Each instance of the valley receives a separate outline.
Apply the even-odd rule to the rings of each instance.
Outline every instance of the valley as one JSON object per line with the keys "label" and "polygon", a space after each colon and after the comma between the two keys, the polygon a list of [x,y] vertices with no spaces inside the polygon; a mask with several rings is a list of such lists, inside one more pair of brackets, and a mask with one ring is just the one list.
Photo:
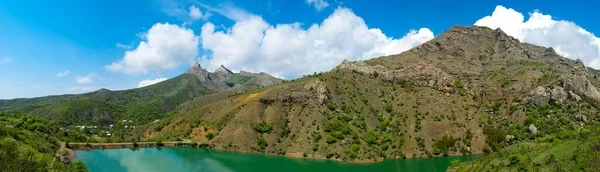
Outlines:
{"label": "valley", "polygon": [[[180,142],[211,149],[318,159],[325,159],[353,163],[385,162],[390,159],[401,159],[483,155],[476,160],[465,162],[454,161],[448,171],[531,170],[542,168],[549,170],[591,170],[600,168],[598,135],[600,128],[600,95],[597,71],[588,69],[581,61],[568,59],[557,54],[553,49],[520,42],[500,29],[474,26],[454,26],[431,40],[400,54],[380,57],[369,60],[351,62],[345,60],[331,71],[318,73],[287,81],[273,77],[265,73],[233,72],[223,66],[211,73],[196,63],[183,74],[157,84],[132,90],[114,91],[103,89],[88,94],[55,96],[27,99],[0,100],[0,110],[9,114],[26,113],[56,121],[58,135],[52,137],[67,142],[78,142],[78,146],[89,144],[90,149],[103,148],[94,144],[126,143],[132,146],[145,142],[176,144]],[[567,158],[577,163],[567,164]],[[92,126],[83,128],[74,126]]]}

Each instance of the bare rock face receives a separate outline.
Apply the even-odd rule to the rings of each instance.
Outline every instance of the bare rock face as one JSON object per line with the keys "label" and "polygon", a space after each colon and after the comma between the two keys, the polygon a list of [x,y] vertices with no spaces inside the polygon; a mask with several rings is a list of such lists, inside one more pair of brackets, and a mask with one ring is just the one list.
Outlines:
{"label": "bare rock face", "polygon": [[568,93],[561,87],[557,86],[553,86],[545,87],[539,86],[529,93],[527,97],[524,100],[525,103],[536,105],[540,105],[545,104],[557,102],[560,103],[566,103],[566,102],[570,97]]}
{"label": "bare rock face", "polygon": [[294,103],[299,103],[307,105],[311,105],[315,106],[326,103],[326,99],[328,98],[326,93],[327,91],[325,83],[318,81],[308,83],[301,88],[287,89],[279,93],[274,96],[268,97],[264,97],[269,101],[277,102]]}
{"label": "bare rock face", "polygon": [[194,75],[197,78],[202,82],[204,82],[208,81],[208,76],[209,72],[206,70],[202,68],[200,64],[196,62],[193,66],[185,71],[185,73]]}
{"label": "bare rock face", "polygon": [[268,74],[263,72],[257,73],[253,73],[244,71],[240,71],[239,75],[244,76],[255,78],[256,85],[257,84],[261,86],[268,86],[278,84],[284,81],[282,80],[284,79],[277,78],[272,76]]}
{"label": "bare rock face", "polygon": [[[379,65],[372,66],[366,63],[361,61],[357,62],[350,62],[345,60],[335,68],[340,69],[346,69],[359,72],[370,75],[375,75],[380,78],[390,81],[397,82],[403,80],[409,81],[419,86],[423,86],[435,88],[437,90],[444,91],[449,92],[447,91],[459,89],[453,83],[455,79],[449,74],[444,71],[444,70],[426,62],[419,62],[411,65],[404,69],[396,70],[389,69],[383,66]],[[469,92],[465,87],[464,91]]]}
{"label": "bare rock face", "polygon": [[579,120],[583,122],[586,122],[587,120],[587,116],[583,114],[577,114],[575,117]]}
{"label": "bare rock face", "polygon": [[536,125],[530,124],[528,128],[530,132],[534,134],[538,132],[537,127],[534,126]]}
{"label": "bare rock face", "polygon": [[582,66],[578,67],[572,68],[569,73],[561,76],[559,80],[561,86],[568,89],[573,91],[585,97],[598,101],[600,101],[600,91],[598,91],[597,87],[592,84],[590,80],[593,76],[588,72],[586,68]]}
{"label": "bare rock face", "polygon": [[231,88],[240,87],[242,83],[229,83],[229,79],[235,75],[239,75],[249,77],[251,78],[252,85],[256,86],[263,87],[274,85],[283,82],[283,79],[277,78],[263,72],[257,73],[253,73],[242,71],[238,74],[233,72],[222,65],[213,72],[209,72],[205,69],[202,68],[200,64],[196,62],[191,68],[187,69],[185,73],[190,74],[198,78],[200,82],[204,83],[204,86],[210,90],[215,91],[219,91]]}

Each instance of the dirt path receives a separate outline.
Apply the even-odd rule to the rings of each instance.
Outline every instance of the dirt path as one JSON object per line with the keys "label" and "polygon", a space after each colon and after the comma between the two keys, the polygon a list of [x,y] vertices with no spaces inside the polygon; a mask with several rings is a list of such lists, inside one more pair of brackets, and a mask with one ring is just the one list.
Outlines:
{"label": "dirt path", "polygon": [[75,155],[75,152],[71,149],[67,148],[64,142],[59,142],[60,148],[58,149],[56,153],[56,157],[58,157],[60,161],[68,163],[68,162],[72,161]]}

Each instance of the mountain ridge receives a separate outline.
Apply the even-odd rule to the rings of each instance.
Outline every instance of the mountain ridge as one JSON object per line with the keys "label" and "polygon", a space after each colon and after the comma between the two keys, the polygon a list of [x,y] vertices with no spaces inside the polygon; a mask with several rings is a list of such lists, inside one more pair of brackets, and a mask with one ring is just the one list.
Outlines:
{"label": "mountain ridge", "polygon": [[11,112],[26,112],[61,121],[70,121],[65,124],[73,124],[79,121],[86,123],[92,122],[102,125],[108,125],[114,122],[115,118],[122,118],[137,119],[136,123],[144,123],[160,118],[166,113],[172,110],[180,104],[196,97],[230,89],[232,93],[242,92],[282,82],[283,80],[264,74],[264,77],[250,76],[243,76],[233,73],[217,74],[211,73],[202,68],[198,62],[188,69],[182,74],[159,83],[144,87],[125,90],[113,91],[103,88],[89,93],[48,96],[33,98],[25,98],[6,100],[0,100],[0,110]]}
{"label": "mountain ridge", "polygon": [[[306,157],[356,162],[370,162],[388,158],[407,158],[455,155],[480,154],[497,151],[512,143],[504,138],[510,135],[516,140],[528,140],[554,134],[558,126],[572,126],[581,125],[584,114],[587,123],[597,122],[599,117],[595,115],[598,111],[597,77],[591,74],[581,61],[568,59],[559,55],[552,49],[519,42],[499,29],[493,30],[486,27],[470,26],[454,26],[431,40],[400,54],[380,57],[364,61],[353,62],[345,61],[329,72],[312,75],[276,85],[225,98],[202,97],[185,103],[175,115],[158,123],[139,127],[133,131],[133,136],[142,140],[162,140],[187,139],[203,143],[216,149],[257,152],[290,156],[302,155]],[[566,110],[547,111],[548,107],[561,107]],[[540,115],[548,118],[536,120]],[[561,119],[563,123],[557,123],[555,119]]]}

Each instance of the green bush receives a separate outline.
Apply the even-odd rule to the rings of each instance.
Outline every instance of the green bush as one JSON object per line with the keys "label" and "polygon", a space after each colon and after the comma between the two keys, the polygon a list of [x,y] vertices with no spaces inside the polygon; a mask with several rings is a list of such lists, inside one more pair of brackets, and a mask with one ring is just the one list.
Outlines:
{"label": "green bush", "polygon": [[455,86],[460,89],[461,89],[465,86],[459,81],[461,80],[454,80],[453,82],[454,86]]}
{"label": "green bush", "polygon": [[393,110],[393,105],[390,103],[386,103],[385,107],[384,108],[386,112],[391,113]]}
{"label": "green bush", "polygon": [[255,124],[253,128],[254,128],[254,130],[260,133],[267,133],[271,131],[272,131],[273,128],[271,124],[267,123],[263,123],[259,124]]}
{"label": "green bush", "polygon": [[369,144],[376,144],[378,143],[378,139],[377,134],[375,131],[371,130],[369,130],[365,135],[365,142],[367,142]]}
{"label": "green bush", "polygon": [[501,87],[504,87],[510,84],[510,81],[508,80],[503,80],[501,84]]}
{"label": "green bush", "polygon": [[443,153],[445,157],[446,156],[449,154],[449,150],[455,145],[456,141],[456,140],[454,137],[447,134],[445,135],[444,135],[439,139],[435,141],[433,145],[434,151],[433,153],[437,155],[438,155],[441,153]]}
{"label": "green bush", "polygon": [[336,104],[332,103],[328,103],[327,106],[329,109],[333,111],[334,109],[335,111],[337,107]]}
{"label": "green bush", "polygon": [[349,134],[351,131],[351,129],[347,122],[343,122],[339,120],[335,119],[328,121],[323,128],[325,132],[331,132],[340,131],[344,134]]}
{"label": "green bush", "polygon": [[212,140],[215,136],[215,134],[211,132],[207,133],[205,136],[208,140]]}
{"label": "green bush", "polygon": [[264,137],[262,136],[260,136],[257,141],[257,145],[258,144],[260,150],[264,150],[268,145],[268,144]]}
{"label": "green bush", "polygon": [[485,128],[484,126],[483,132],[486,136],[486,143],[490,146],[493,151],[497,151],[504,146],[506,138],[506,132],[503,128],[499,126],[497,127],[486,126]]}

